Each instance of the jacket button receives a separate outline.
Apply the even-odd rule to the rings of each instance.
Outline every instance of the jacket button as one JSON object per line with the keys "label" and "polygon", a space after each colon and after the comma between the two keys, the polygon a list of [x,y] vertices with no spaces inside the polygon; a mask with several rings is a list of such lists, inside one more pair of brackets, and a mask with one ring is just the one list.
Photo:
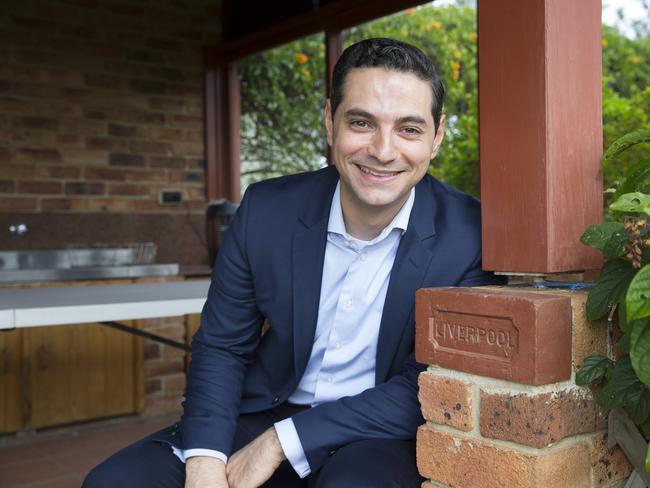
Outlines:
{"label": "jacket button", "polygon": [[332,456],[336,453],[336,449],[333,449],[328,452],[328,456]]}
{"label": "jacket button", "polygon": [[277,404],[279,401],[279,396],[275,396],[272,401],[273,404]]}

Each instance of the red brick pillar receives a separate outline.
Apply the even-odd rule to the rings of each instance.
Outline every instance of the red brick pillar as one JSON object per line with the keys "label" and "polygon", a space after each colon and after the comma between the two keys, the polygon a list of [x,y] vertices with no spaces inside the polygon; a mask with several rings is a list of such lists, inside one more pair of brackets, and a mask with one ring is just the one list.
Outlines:
{"label": "red brick pillar", "polygon": [[[420,289],[417,298],[416,354],[418,361],[432,365],[420,376],[420,398],[426,423],[419,429],[417,441],[418,468],[428,480],[424,487],[495,488],[618,487],[631,470],[621,451],[608,451],[605,444],[606,421],[590,390],[574,385],[575,372],[589,353],[606,351],[607,327],[586,322],[585,316],[586,292],[543,292],[512,288]],[[481,190],[484,268],[492,271],[546,274],[599,268],[600,254],[580,244],[579,237],[588,225],[599,222],[602,215],[602,179],[599,172],[602,149],[601,72],[601,3],[597,0],[494,0],[478,2]]]}
{"label": "red brick pillar", "polygon": [[533,291],[529,289],[487,287],[483,288],[444,288],[419,290],[417,297],[417,327],[416,360],[432,365],[420,377],[420,399],[426,424],[420,427],[417,439],[417,455],[419,472],[429,480],[423,487],[498,488],[617,487],[630,474],[630,467],[620,450],[608,451],[606,445],[606,419],[589,389],[574,385],[575,371],[590,353],[606,351],[606,328],[604,324],[588,322],[585,317],[586,292],[550,291]]}

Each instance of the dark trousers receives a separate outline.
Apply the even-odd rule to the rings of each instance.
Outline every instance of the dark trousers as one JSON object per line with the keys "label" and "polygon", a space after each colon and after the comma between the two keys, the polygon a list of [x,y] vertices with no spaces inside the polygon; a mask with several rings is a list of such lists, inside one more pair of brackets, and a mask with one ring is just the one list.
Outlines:
{"label": "dark trousers", "polygon": [[[304,479],[300,479],[287,461],[283,462],[269,481],[265,484],[264,488],[375,488],[419,488],[422,480],[417,471],[415,459],[415,442],[389,439],[375,439],[355,442],[340,448],[331,456],[323,467]],[[121,450],[93,469],[86,477],[82,488],[148,488],[182,488],[185,480],[185,465],[173,454],[169,444],[156,439],[164,439],[173,434],[176,427],[172,426],[149,436]],[[302,408],[284,404],[264,412],[240,415],[233,445],[234,451],[240,449],[278,421],[297,413]]]}

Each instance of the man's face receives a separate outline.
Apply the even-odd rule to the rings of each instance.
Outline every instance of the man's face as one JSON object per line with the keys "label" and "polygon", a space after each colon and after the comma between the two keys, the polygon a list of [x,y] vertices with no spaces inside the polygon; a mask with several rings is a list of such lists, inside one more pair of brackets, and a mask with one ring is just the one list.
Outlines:
{"label": "man's face", "polygon": [[411,188],[419,182],[426,172],[430,160],[436,155],[444,134],[444,120],[442,120],[436,136],[431,109],[433,96],[430,86],[413,74],[387,70],[382,68],[351,69],[345,80],[343,98],[332,120],[330,103],[326,104],[325,117],[328,142],[332,149],[332,157],[340,175],[343,211],[353,212],[357,215],[395,214],[407,199]]}

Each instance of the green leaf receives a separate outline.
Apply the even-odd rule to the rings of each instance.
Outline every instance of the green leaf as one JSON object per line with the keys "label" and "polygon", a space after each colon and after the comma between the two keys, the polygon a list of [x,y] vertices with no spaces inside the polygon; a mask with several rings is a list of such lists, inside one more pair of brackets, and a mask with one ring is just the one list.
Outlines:
{"label": "green leaf", "polygon": [[616,362],[612,370],[611,375],[597,397],[598,403],[608,410],[625,406],[628,396],[633,395],[640,385],[640,382],[631,366],[630,361],[628,357],[623,357]]}
{"label": "green leaf", "polygon": [[[610,381],[610,382],[605,385],[596,397],[597,403],[607,410],[611,410],[623,407],[625,390],[622,389],[621,385]],[[631,383],[624,385],[628,388],[631,384]]]}
{"label": "green leaf", "polygon": [[641,161],[631,167],[627,171],[627,175],[624,181],[616,192],[613,198],[617,198],[622,195],[627,193],[636,192],[650,193],[650,161],[644,160],[646,161]]}
{"label": "green leaf", "polygon": [[609,258],[622,257],[625,253],[625,244],[629,241],[629,236],[625,230],[616,230],[611,236],[604,245],[602,250],[604,255]]}
{"label": "green leaf", "polygon": [[634,277],[629,286],[626,296],[626,311],[628,320],[635,320],[650,316],[650,265],[645,265]]}
{"label": "green leaf", "polygon": [[630,389],[630,392],[626,395],[625,406],[625,410],[629,417],[636,425],[645,422],[650,412],[650,391],[642,384],[638,383],[636,387]]}
{"label": "green leaf", "polygon": [[583,386],[591,383],[603,377],[608,369],[612,366],[613,362],[605,356],[601,355],[593,355],[586,358],[582,367],[576,375],[576,384]]}
{"label": "green leaf", "polygon": [[602,251],[605,245],[615,233],[624,232],[624,224],[620,222],[604,222],[606,223],[591,225],[584,233],[580,239],[582,243],[598,249]]}
{"label": "green leaf", "polygon": [[646,439],[650,439],[650,418],[649,418],[644,422],[643,422],[638,426],[640,427],[643,434]]}
{"label": "green leaf", "polygon": [[621,212],[644,213],[650,215],[650,195],[638,192],[633,193],[622,194],[617,200],[610,205],[610,209],[614,211]]}
{"label": "green leaf", "polygon": [[604,154],[603,159],[605,163],[610,160],[628,148],[643,142],[650,142],[650,130],[638,130],[627,134],[618,139],[608,147]]}
{"label": "green leaf", "polygon": [[630,336],[630,357],[632,366],[640,380],[646,385],[650,385],[650,319],[631,321],[632,329]]}
{"label": "green leaf", "polygon": [[616,344],[616,345],[620,352],[628,354],[630,352],[631,344],[631,334],[627,333],[629,334],[623,334],[619,339]]}
{"label": "green leaf", "polygon": [[595,320],[600,318],[607,314],[611,306],[620,303],[624,298],[629,284],[637,270],[628,261],[621,259],[614,259],[606,262],[594,287],[590,292],[587,299],[586,308],[588,320]]}
{"label": "green leaf", "polygon": [[625,306],[619,306],[618,309],[619,328],[625,333],[627,333],[631,331],[631,327],[627,319],[626,308]]}
{"label": "green leaf", "polygon": [[650,472],[650,445],[649,443],[646,453],[645,464],[645,468],[646,472]]}

